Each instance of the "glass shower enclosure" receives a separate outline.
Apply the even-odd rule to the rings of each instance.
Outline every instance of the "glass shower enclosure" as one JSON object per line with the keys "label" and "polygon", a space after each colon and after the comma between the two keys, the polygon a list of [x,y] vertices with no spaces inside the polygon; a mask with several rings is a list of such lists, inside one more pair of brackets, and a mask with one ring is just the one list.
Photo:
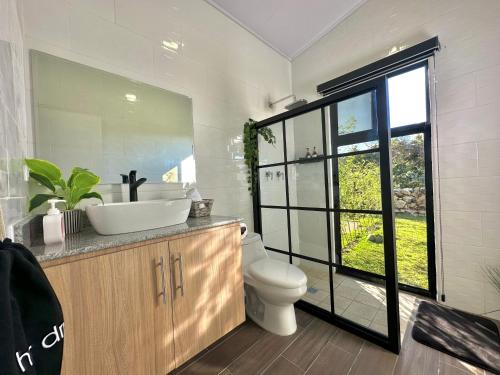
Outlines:
{"label": "glass shower enclosure", "polygon": [[[388,118],[386,79],[382,78],[362,84],[260,122],[256,126],[270,128],[276,138],[276,145],[270,145],[259,138],[258,190],[254,198],[256,231],[260,232],[269,255],[296,265],[304,271],[308,278],[308,292],[298,304],[311,313],[397,353],[400,348],[397,272],[395,250],[390,144],[390,128]],[[370,274],[363,265],[376,261],[383,272]],[[349,254],[351,260],[355,254],[356,262],[342,260]]]}

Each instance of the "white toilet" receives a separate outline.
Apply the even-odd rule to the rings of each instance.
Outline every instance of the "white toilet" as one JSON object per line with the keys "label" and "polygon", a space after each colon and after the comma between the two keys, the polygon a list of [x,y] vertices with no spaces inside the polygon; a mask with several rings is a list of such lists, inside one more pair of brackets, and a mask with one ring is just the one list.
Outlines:
{"label": "white toilet", "polygon": [[297,328],[294,308],[293,304],[301,298],[307,291],[307,277],[304,272],[294,265],[285,262],[270,258],[265,249],[259,234],[250,232],[243,240],[243,261],[245,292],[245,300],[246,312],[251,319],[263,328],[275,334],[284,336],[293,334]]}

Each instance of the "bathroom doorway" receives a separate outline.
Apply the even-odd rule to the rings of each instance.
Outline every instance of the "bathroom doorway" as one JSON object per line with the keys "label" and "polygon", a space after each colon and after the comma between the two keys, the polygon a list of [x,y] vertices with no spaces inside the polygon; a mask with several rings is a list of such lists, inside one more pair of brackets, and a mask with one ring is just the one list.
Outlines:
{"label": "bathroom doorway", "polygon": [[[427,63],[420,63],[386,76],[388,113],[391,139],[390,143],[394,210],[399,289],[430,298],[436,298],[436,282],[432,182],[431,141]],[[369,274],[383,275],[384,246],[379,235],[380,220],[372,217],[364,220],[349,220],[347,225],[340,226],[336,229],[342,238],[336,245],[336,255],[338,263],[342,265],[338,271],[348,275],[352,275],[376,282]],[[377,186],[379,162],[369,150],[377,147],[376,142],[369,140],[363,143],[367,138],[359,131],[351,136],[355,139],[348,145],[343,145],[345,151],[354,151],[363,148],[367,149],[367,154],[345,159],[340,165],[340,174],[347,176],[335,188],[345,191],[345,199],[352,205],[362,197],[364,206],[377,206],[380,195]],[[364,117],[362,106],[357,113],[349,113],[341,110],[338,115],[338,123],[345,128],[350,128]],[[334,118],[331,123],[335,124]]]}

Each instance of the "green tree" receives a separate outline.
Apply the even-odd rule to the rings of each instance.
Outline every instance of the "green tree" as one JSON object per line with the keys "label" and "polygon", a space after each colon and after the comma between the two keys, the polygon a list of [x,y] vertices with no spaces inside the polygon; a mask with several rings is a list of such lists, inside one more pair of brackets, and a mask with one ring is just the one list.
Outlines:
{"label": "green tree", "polygon": [[391,141],[392,159],[393,167],[393,182],[394,188],[412,188],[425,186],[425,165],[423,147],[423,134],[417,134],[419,135],[393,138]]}

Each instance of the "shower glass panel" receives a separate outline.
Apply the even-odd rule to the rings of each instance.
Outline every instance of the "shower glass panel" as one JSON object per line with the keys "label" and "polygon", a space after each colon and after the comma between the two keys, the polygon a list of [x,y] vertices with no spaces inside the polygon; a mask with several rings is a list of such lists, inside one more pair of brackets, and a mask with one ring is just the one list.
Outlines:
{"label": "shower glass panel", "polygon": [[286,190],[285,183],[284,166],[277,166],[273,167],[260,168],[259,171],[260,200],[262,205],[282,206],[286,205]]}
{"label": "shower glass panel", "polygon": [[262,137],[258,136],[259,161],[259,165],[264,165],[271,164],[280,163],[284,162],[284,148],[282,127],[282,123],[281,122],[268,126],[268,128],[271,129],[276,138],[276,142],[272,145],[266,142]]}
{"label": "shower glass panel", "polygon": [[321,110],[316,110],[298,116],[285,121],[285,125],[287,137],[287,161],[314,161],[313,157],[320,157],[324,154],[323,150],[322,117]]}
{"label": "shower glass panel", "polygon": [[303,299],[305,301],[313,305],[329,312],[331,311],[330,282],[329,266],[319,263],[310,261],[296,257],[292,257],[292,263],[302,270],[307,276],[307,292]]}
{"label": "shower glass panel", "polygon": [[288,251],[288,236],[287,215],[287,211],[282,209],[267,209],[263,208],[261,211],[262,225],[262,238],[264,246],[283,251]]}
{"label": "shower glass panel", "polygon": [[[390,204],[391,196],[389,153],[389,141],[387,120],[383,107],[377,106],[377,95],[384,94],[385,88],[379,87],[331,104],[329,109],[331,133],[331,149],[337,152],[331,159],[328,164],[332,181],[330,192],[331,201],[335,260],[336,266],[333,267],[334,301],[334,313],[342,318],[383,335],[388,335],[388,310],[386,286],[386,267],[387,257],[394,257],[393,218],[392,208]],[[391,314],[397,313],[391,305]],[[384,175],[381,167],[385,163]],[[386,198],[384,211],[384,194]]]}
{"label": "shower glass panel", "polygon": [[327,220],[325,213],[320,211],[296,210],[291,210],[290,215],[292,247],[293,254],[298,254],[319,260],[325,261],[329,261],[328,238]]}
{"label": "shower glass panel", "polygon": [[294,164],[288,165],[289,196],[290,206],[300,207],[321,208],[326,208],[325,189],[324,166],[323,160],[315,163],[307,163],[303,164],[299,162]]}
{"label": "shower glass panel", "polygon": [[[259,171],[259,193],[256,200],[265,246],[273,256],[288,260],[303,270],[308,277],[308,289],[299,306],[356,333],[367,335],[375,342],[395,352],[399,350],[399,330],[398,297],[394,241],[394,217],[392,205],[391,164],[389,148],[390,133],[386,101],[386,79],[377,79],[329,96],[295,110],[281,114],[259,123],[259,127],[270,127],[278,140],[285,140],[273,150],[259,141],[265,149],[260,158]],[[318,157],[305,158],[307,147],[312,154],[315,146]],[[275,180],[278,172],[283,179]]]}
{"label": "shower glass panel", "polygon": [[333,268],[334,292],[334,311],[336,315],[354,322],[369,329],[387,336],[388,327],[386,305],[386,290],[384,284],[372,283],[363,279],[352,276],[343,275],[339,273],[335,273],[335,268]]}
{"label": "shower glass panel", "polygon": [[369,214],[363,213],[342,212],[339,214],[340,220],[340,233],[338,233],[341,245],[340,250],[336,254],[338,263],[346,267],[371,273],[376,275],[385,276],[384,251],[384,241],[383,220],[382,215]]}

